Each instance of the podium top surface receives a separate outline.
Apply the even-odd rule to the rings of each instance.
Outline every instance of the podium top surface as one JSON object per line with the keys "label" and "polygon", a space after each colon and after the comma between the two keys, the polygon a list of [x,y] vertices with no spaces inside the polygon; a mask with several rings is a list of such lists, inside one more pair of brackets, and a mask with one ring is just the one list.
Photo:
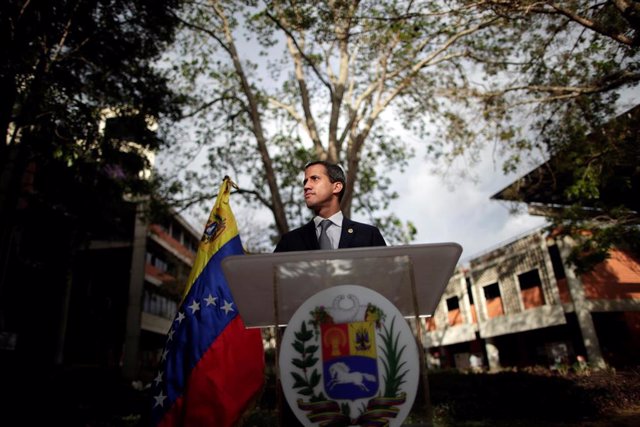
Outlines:
{"label": "podium top surface", "polygon": [[458,243],[440,243],[396,246],[304,251],[265,254],[229,256],[222,261],[222,268],[239,311],[247,327],[263,327],[275,325],[286,325],[295,311],[303,302],[316,293],[329,287],[348,284],[361,285],[379,292],[393,303],[405,317],[432,315],[453,273],[463,249]]}

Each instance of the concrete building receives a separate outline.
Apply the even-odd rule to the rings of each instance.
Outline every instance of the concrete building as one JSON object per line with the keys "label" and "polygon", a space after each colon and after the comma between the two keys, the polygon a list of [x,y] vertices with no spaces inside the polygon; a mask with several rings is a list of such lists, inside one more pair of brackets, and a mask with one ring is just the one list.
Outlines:
{"label": "concrete building", "polygon": [[160,223],[147,223],[144,211],[146,202],[131,205],[130,232],[129,236],[120,236],[118,240],[94,240],[86,250],[79,254],[73,274],[64,341],[63,363],[68,367],[81,366],[121,370],[125,378],[150,381],[156,371],[166,339],[166,334],[174,317],[195,256],[200,235],[177,214],[171,213]]}
{"label": "concrete building", "polygon": [[[637,366],[640,359],[640,260],[632,254],[619,249],[610,250],[609,258],[587,273],[581,274],[567,262],[571,249],[575,244],[570,238],[554,236],[544,229],[515,239],[470,260],[454,274],[433,316],[425,322],[426,333],[423,343],[428,350],[427,361],[431,367],[453,367],[466,370],[479,360],[485,368],[496,369],[500,367],[542,365],[561,369],[585,361],[593,367],[611,366],[620,367]],[[615,175],[629,178],[627,192],[605,182],[600,194],[607,203],[625,206],[633,212],[639,212],[640,177],[637,148],[640,141],[640,105],[615,119],[595,135],[587,136],[584,143],[600,148],[615,138],[616,148],[623,147],[624,151],[617,164],[607,164]],[[571,169],[566,167],[567,159],[558,156],[526,175],[492,197],[493,199],[527,203],[530,213],[548,216],[571,202],[566,199],[564,190],[572,181]]]}
{"label": "concrete building", "polygon": [[609,259],[587,274],[580,275],[564,264],[564,255],[570,242],[554,240],[541,229],[470,260],[468,266],[458,269],[452,278],[432,318],[427,320],[424,343],[428,350],[428,362],[431,367],[469,369],[472,356],[480,357],[485,368],[495,369],[500,367],[540,365],[544,366],[573,365],[583,356],[591,366],[608,365],[618,367],[637,365],[640,355],[640,261],[627,253],[615,250]]}

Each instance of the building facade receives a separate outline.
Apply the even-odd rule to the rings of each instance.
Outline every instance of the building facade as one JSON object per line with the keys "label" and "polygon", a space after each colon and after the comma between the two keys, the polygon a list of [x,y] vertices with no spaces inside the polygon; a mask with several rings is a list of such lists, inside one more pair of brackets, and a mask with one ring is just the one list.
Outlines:
{"label": "building facade", "polygon": [[169,214],[162,222],[148,224],[144,211],[146,202],[131,205],[129,223],[130,234],[104,240],[93,240],[87,249],[78,254],[71,277],[66,314],[62,363],[69,368],[79,367],[111,370],[122,373],[126,379],[149,381],[157,368],[170,324],[175,315],[197,248],[199,236],[192,227],[177,214]]}
{"label": "building facade", "polygon": [[423,343],[427,351],[427,362],[431,368],[490,369],[541,365],[561,369],[585,362],[594,367],[610,366],[620,368],[637,365],[640,355],[640,261],[629,254],[618,250],[612,251],[609,259],[597,266],[589,274],[579,274],[565,262],[572,242],[565,240],[556,240],[540,230],[471,259],[465,267],[459,267],[452,277],[433,316],[425,321],[426,332]]}

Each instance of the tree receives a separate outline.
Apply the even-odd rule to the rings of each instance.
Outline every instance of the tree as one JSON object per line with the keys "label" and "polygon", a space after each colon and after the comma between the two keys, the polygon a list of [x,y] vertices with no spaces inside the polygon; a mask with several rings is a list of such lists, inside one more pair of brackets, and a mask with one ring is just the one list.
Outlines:
{"label": "tree", "polygon": [[[179,17],[184,27],[177,49],[178,62],[172,67],[184,90],[192,93],[192,108],[184,114],[191,119],[197,142],[208,149],[210,162],[205,172],[188,172],[187,177],[202,188],[207,172],[215,183],[232,168],[236,175],[251,174],[250,184],[242,190],[248,201],[260,203],[272,211],[277,234],[287,232],[291,222],[302,223],[304,216],[300,201],[299,172],[306,161],[316,158],[342,163],[347,173],[347,186],[342,208],[347,215],[356,210],[374,216],[384,210],[397,195],[391,190],[389,173],[395,169],[403,170],[413,152],[401,129],[426,144],[432,144],[427,120],[444,123],[439,136],[466,138],[467,134],[458,134],[455,108],[447,103],[448,95],[467,85],[465,64],[474,64],[485,47],[476,40],[496,38],[503,19],[474,6],[428,2],[331,1],[327,2],[292,1],[230,2],[212,0],[208,2],[190,2]],[[408,242],[416,231],[408,224],[408,231],[399,229],[401,222],[394,215],[376,218],[391,242]],[[195,200],[202,194],[190,189]],[[255,52],[264,55],[256,61]]]}
{"label": "tree", "polygon": [[[140,174],[149,169],[147,151],[159,147],[161,141],[148,127],[149,122],[174,114],[176,98],[168,88],[166,79],[151,64],[174,35],[175,24],[170,10],[178,6],[179,0],[155,0],[25,1],[9,0],[0,5],[1,51],[3,61],[0,70],[0,124],[6,139],[0,146],[0,235],[1,295],[0,320],[3,330],[19,331],[20,352],[27,360],[40,358],[32,365],[44,367],[54,360],[51,353],[60,349],[58,328],[66,288],[70,283],[70,273],[75,253],[93,239],[122,235],[129,231],[123,221],[123,197],[149,194],[150,187]],[[32,295],[28,317],[16,305],[17,301],[26,301]]]}
{"label": "tree", "polygon": [[[178,0],[132,2],[116,0],[54,2],[8,1],[2,5],[2,50],[3,62],[0,79],[3,94],[0,111],[0,121],[6,140],[0,147],[0,162],[2,173],[0,184],[0,215],[2,219],[4,243],[11,227],[22,188],[21,183],[29,166],[38,169],[36,187],[31,196],[50,206],[56,206],[67,214],[74,216],[73,210],[87,207],[86,200],[78,204],[77,194],[64,194],[64,187],[73,182],[90,190],[101,180],[117,193],[148,191],[138,173],[148,168],[146,150],[159,147],[161,141],[144,124],[176,112],[175,98],[168,89],[165,79],[150,65],[173,36],[172,19],[168,9],[177,6]],[[129,122],[127,132],[139,145],[133,146],[121,139],[100,131],[108,118]],[[49,191],[41,191],[39,184],[49,187]],[[102,194],[96,201],[107,200]],[[60,197],[67,199],[62,205]]]}
{"label": "tree", "polygon": [[[580,243],[573,253],[572,262],[583,270],[606,258],[611,246],[625,247],[639,254],[638,240],[640,219],[637,202],[638,198],[639,163],[637,112],[630,113],[628,117],[615,117],[629,107],[619,102],[622,95],[637,87],[640,80],[640,4],[629,1],[582,1],[568,2],[546,1],[487,1],[485,6],[497,15],[509,17],[505,30],[521,39],[519,49],[510,62],[502,64],[498,72],[510,77],[500,87],[495,86],[482,94],[484,113],[503,128],[512,154],[504,166],[507,171],[517,166],[531,149],[540,149],[549,160],[545,168],[552,178],[548,182],[551,188],[534,190],[542,193],[555,190],[563,205],[556,206],[550,218],[550,227],[571,235]],[[513,120],[522,106],[535,118],[524,125]]]}
{"label": "tree", "polygon": [[[186,181],[202,186],[209,172],[216,183],[231,168],[236,175],[251,174],[251,182],[242,189],[248,201],[258,202],[271,210],[278,235],[288,230],[291,221],[302,223],[304,214],[297,199],[297,173],[308,158],[324,158],[344,164],[349,182],[342,209],[348,214],[353,210],[376,216],[393,242],[409,241],[412,236],[396,227],[402,224],[395,216],[379,216],[396,195],[390,187],[389,171],[403,170],[413,153],[406,136],[426,147],[429,158],[449,169],[461,158],[467,159],[464,168],[476,161],[482,148],[491,143],[506,159],[502,169],[510,173],[532,158],[548,157],[612,118],[621,92],[637,85],[637,4],[612,0],[603,2],[468,1],[439,2],[307,1],[227,2],[189,2],[179,17],[184,27],[178,49],[180,63],[174,65],[175,76],[192,95],[192,108],[184,115],[193,120],[196,141],[210,151],[207,172],[188,171]],[[194,200],[203,195],[190,189]]]}

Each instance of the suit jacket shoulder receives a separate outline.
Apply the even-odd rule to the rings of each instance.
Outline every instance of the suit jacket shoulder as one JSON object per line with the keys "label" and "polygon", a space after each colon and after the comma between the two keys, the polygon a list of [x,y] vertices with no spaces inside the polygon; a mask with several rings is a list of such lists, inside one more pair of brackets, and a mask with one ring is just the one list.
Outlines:
{"label": "suit jacket shoulder", "polygon": [[377,227],[370,225],[353,221],[345,217],[343,220],[341,236],[339,248],[370,247],[377,246],[386,246],[386,243],[381,233]]}
{"label": "suit jacket shoulder", "polygon": [[274,252],[283,252],[296,251],[320,249],[316,234],[314,221],[312,220],[303,226],[286,233],[282,236],[275,249]]}
{"label": "suit jacket shoulder", "polygon": [[[378,228],[374,226],[354,221],[344,217],[339,245],[339,248],[371,247],[376,246],[386,246],[386,243]],[[276,246],[274,252],[282,252],[312,250],[320,249],[316,234],[315,224],[312,220],[306,224],[283,235]]]}

